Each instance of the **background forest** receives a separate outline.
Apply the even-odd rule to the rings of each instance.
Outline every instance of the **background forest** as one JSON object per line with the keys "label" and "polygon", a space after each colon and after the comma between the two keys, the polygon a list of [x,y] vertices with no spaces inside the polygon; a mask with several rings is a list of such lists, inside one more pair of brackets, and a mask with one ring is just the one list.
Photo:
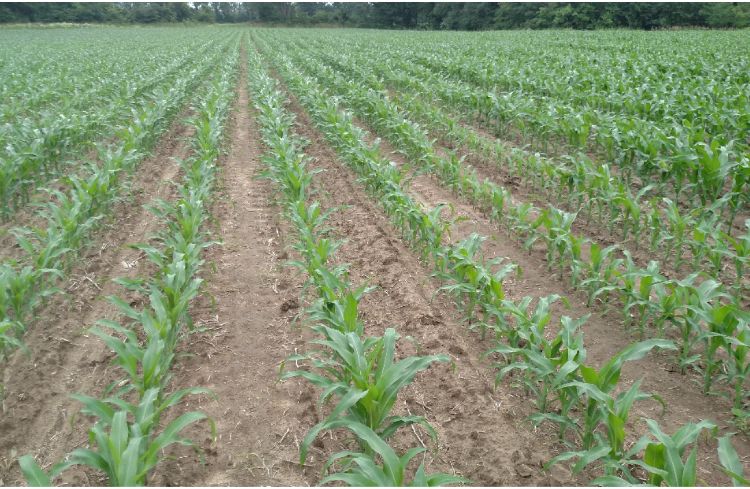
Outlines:
{"label": "background forest", "polygon": [[253,22],[295,26],[331,26],[376,28],[466,30],[569,28],[577,29],[621,28],[652,29],[679,27],[741,28],[750,26],[750,4],[737,2],[715,3],[505,3],[492,2],[472,3],[285,3],[188,2],[176,3],[147,2],[85,3],[0,3],[0,23],[41,23],[62,22],[85,23],[170,23],[181,22],[226,23]]}

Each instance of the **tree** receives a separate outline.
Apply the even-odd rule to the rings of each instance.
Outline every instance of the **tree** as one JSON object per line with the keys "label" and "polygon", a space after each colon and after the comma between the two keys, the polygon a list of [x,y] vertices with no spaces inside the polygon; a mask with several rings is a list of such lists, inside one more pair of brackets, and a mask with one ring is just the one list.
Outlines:
{"label": "tree", "polygon": [[574,2],[540,3],[511,3],[469,2],[381,3],[297,3],[183,2],[171,3],[149,2],[90,3],[62,2],[58,3],[0,3],[0,23],[17,22],[98,22],[167,23],[193,21],[211,23],[261,22],[290,25],[336,24],[342,26],[396,29],[444,29],[465,30],[530,28],[535,29],[560,28],[589,29],[622,27],[636,29],[652,29],[676,26],[703,26],[721,28],[740,28],[750,26],[750,3],[578,3]]}

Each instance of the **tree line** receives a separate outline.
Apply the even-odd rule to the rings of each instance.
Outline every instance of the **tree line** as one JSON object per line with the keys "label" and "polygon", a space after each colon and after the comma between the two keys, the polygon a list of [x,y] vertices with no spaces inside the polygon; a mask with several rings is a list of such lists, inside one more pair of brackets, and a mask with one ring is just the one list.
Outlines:
{"label": "tree line", "polygon": [[191,2],[170,3],[156,2],[137,3],[133,2],[94,3],[62,2],[58,3],[0,3],[0,23],[53,23],[57,22],[84,23],[142,24],[192,22],[205,23],[235,23],[252,22],[293,26],[329,26],[401,29],[470,30],[563,28],[584,29],[618,28],[649,29],[680,27],[741,28],[750,26],[750,3],[733,2],[717,3],[533,3],[464,2],[444,3],[289,3]]}

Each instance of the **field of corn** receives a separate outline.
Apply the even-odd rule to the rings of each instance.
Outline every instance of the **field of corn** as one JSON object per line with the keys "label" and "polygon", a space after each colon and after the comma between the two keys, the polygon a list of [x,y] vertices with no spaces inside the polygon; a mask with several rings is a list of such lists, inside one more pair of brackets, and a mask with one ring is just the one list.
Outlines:
{"label": "field of corn", "polygon": [[750,31],[590,32],[561,31],[468,33],[218,27],[5,28],[0,36],[0,485],[350,485],[354,486],[561,485],[747,486],[750,469]]}

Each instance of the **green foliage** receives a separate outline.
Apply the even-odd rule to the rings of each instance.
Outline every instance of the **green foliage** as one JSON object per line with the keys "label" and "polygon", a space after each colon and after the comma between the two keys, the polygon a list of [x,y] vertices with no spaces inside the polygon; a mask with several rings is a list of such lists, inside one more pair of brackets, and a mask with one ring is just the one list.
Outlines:
{"label": "green foliage", "polygon": [[[452,295],[471,328],[494,332],[499,344],[488,353],[498,359],[499,381],[510,375],[534,395],[541,412],[531,417],[534,422],[553,422],[559,426],[561,439],[569,443],[571,430],[580,446],[553,462],[577,458],[576,471],[594,462],[603,465],[609,481],[635,482],[631,470],[640,450],[627,445],[627,424],[635,401],[661,398],[640,391],[640,381],[621,392],[617,389],[623,362],[639,359],[655,348],[678,350],[670,340],[653,339],[631,345],[598,369],[586,364],[582,337],[574,332],[582,323],[563,316],[558,336],[543,334],[552,317],[550,306],[558,297],[542,298],[533,309],[533,299],[506,300],[502,281],[517,266],[481,257],[482,236],[473,235],[458,243],[451,243],[439,208],[427,212],[403,191],[407,172],[430,173],[446,187],[490,216],[531,252],[544,244],[550,266],[569,276],[574,287],[588,291],[591,303],[597,299],[620,307],[627,322],[634,321],[643,337],[671,326],[681,334],[678,361],[685,368],[700,368],[713,310],[736,302],[722,276],[728,246],[716,246],[720,216],[733,208],[731,199],[703,192],[707,209],[688,213],[672,201],[655,199],[665,188],[653,183],[630,193],[636,179],[658,172],[667,181],[673,176],[700,201],[701,191],[694,182],[742,181],[733,163],[700,172],[694,167],[667,177],[668,169],[655,163],[668,143],[642,138],[627,142],[618,150],[622,135],[651,134],[656,126],[636,118],[604,131],[595,116],[569,106],[540,110],[555,98],[546,96],[513,105],[519,97],[494,93],[498,88],[491,63],[476,63],[480,50],[461,55],[447,46],[442,55],[380,44],[377,49],[357,40],[351,50],[328,49],[339,37],[328,34],[301,34],[305,42],[289,43],[282,32],[255,32],[254,40],[343,161],[350,166],[406,239],[435,269],[435,275],[444,282],[440,290]],[[618,171],[579,155],[561,166],[558,160],[506,147],[463,126],[467,120],[490,124],[509,120],[529,138],[537,131],[549,131],[560,116],[565,118],[561,133],[571,146],[584,147],[592,141],[591,125],[597,125],[596,142],[611,152]],[[577,209],[539,208],[527,202],[517,203],[505,188],[479,176],[455,151],[442,151],[432,136],[447,136],[455,147],[464,146],[497,159],[526,183],[543,192],[554,191]],[[681,256],[689,249],[697,263],[711,263],[711,275],[696,274],[674,280],[658,259],[642,266],[624,245],[605,247],[573,231],[578,219],[595,220],[612,232],[620,224],[624,239],[640,241],[647,234],[649,247]],[[383,158],[368,132],[352,122],[355,115],[407,157],[408,165],[394,165]],[[454,118],[415,95],[399,96],[402,87],[415,92],[434,93],[446,104],[461,108],[463,118]],[[332,423],[358,401],[360,393],[352,392],[326,422]],[[537,121],[518,120],[517,114],[543,114]],[[689,483],[692,466],[690,460],[679,477]],[[727,331],[742,332],[739,321],[727,323]],[[694,222],[699,233],[687,234]],[[681,257],[674,265],[680,267],[685,263]],[[324,311],[320,300],[314,308]]]}
{"label": "green foliage", "polygon": [[[118,101],[117,110],[124,110],[111,123],[120,126],[113,142],[97,146],[98,164],[81,164],[80,173],[63,178],[59,188],[44,188],[45,178],[29,177],[38,173],[46,174],[39,165],[46,164],[52,159],[46,152],[36,148],[25,148],[30,137],[34,142],[49,137],[51,141],[43,142],[57,148],[55,158],[66,156],[59,152],[68,147],[79,150],[99,131],[107,132],[108,126],[102,121],[89,121],[92,130],[76,127],[81,122],[66,113],[66,103],[58,107],[51,105],[39,121],[25,120],[28,127],[18,134],[9,129],[0,131],[0,140],[6,143],[3,151],[23,155],[24,159],[0,158],[9,178],[24,182],[25,187],[13,187],[19,196],[36,188],[48,194],[48,200],[38,205],[39,227],[13,228],[12,232],[24,254],[17,263],[7,260],[0,265],[0,321],[3,325],[0,335],[0,355],[22,344],[22,337],[38,306],[48,297],[58,292],[56,283],[63,278],[81,250],[88,246],[91,236],[112,211],[113,205],[123,197],[126,181],[136,169],[139,162],[156,143],[158,137],[200,79],[223,55],[225,44],[212,50],[200,51],[197,59],[190,63],[173,62],[158,70],[155,78],[143,75]],[[55,125],[54,117],[62,120],[61,124],[74,124],[60,131],[78,135],[77,144],[67,143],[34,125]],[[99,97],[112,97],[112,80],[103,80],[86,72],[102,85]],[[9,214],[18,207],[10,204],[16,197],[0,194],[0,201]],[[191,216],[182,216],[181,225],[185,225]],[[174,57],[174,51],[167,50],[167,54]],[[39,80],[51,75],[42,73]]]}
{"label": "green foliage", "polygon": [[[405,482],[405,472],[410,460],[424,449],[412,449],[399,458],[386,442],[400,427],[417,424],[425,428],[436,443],[436,432],[422,416],[400,416],[392,412],[399,392],[413,382],[415,376],[436,361],[449,361],[449,356],[437,355],[396,359],[397,332],[389,327],[382,337],[367,336],[358,312],[360,299],[371,289],[365,285],[355,288],[348,281],[345,265],[334,266],[332,262],[338,243],[330,238],[324,222],[329,213],[321,211],[319,203],[310,201],[314,172],[307,167],[305,157],[301,150],[304,146],[291,129],[293,118],[285,111],[283,95],[260,66],[259,57],[250,53],[249,79],[264,141],[269,149],[263,160],[269,168],[264,174],[279,188],[286,214],[297,230],[297,241],[292,248],[302,257],[289,263],[306,274],[308,284],[315,287],[319,297],[307,311],[307,318],[318,338],[312,342],[318,349],[289,357],[281,367],[282,379],[300,377],[321,388],[320,404],[336,398],[336,403],[327,418],[310,429],[300,445],[300,460],[304,465],[310,445],[326,429],[347,428],[357,436],[360,452],[345,452],[332,456],[326,468],[332,467],[336,461],[344,462],[341,470],[324,478],[322,483],[341,481],[353,484],[382,485],[401,485]],[[435,255],[447,226],[440,219],[441,206],[427,214],[416,208],[412,201],[396,191],[397,185],[383,185],[382,174],[399,180],[401,174],[368,159],[374,153],[341,124],[351,124],[350,119],[343,118],[327,100],[318,99],[318,115],[329,125],[329,136],[356,161],[374,170],[367,184],[370,189],[388,192],[391,212],[414,245],[423,245],[424,257]],[[435,485],[459,482],[464,480],[440,474],[426,475],[421,465],[413,482],[420,485]],[[285,365],[291,361],[305,365],[303,369],[284,372]]]}
{"label": "green foliage", "polygon": [[91,4],[76,2],[63,4],[42,3],[37,6],[14,4],[0,7],[0,22],[95,22],[118,23],[170,23],[191,21],[204,22],[240,22],[255,21],[307,26],[319,24],[375,28],[467,30],[549,28],[588,29],[622,27],[637,29],[650,29],[676,26],[743,27],[750,25],[750,12],[741,4],[686,3],[674,4],[661,2],[645,4],[585,3],[494,4],[489,2],[417,3],[400,3],[302,4],[274,3],[249,5],[151,2],[144,4]]}
{"label": "green foliage", "polygon": [[[197,296],[201,281],[197,276],[202,266],[201,251],[211,244],[202,228],[205,221],[224,126],[232,99],[232,89],[237,67],[238,45],[223,63],[208,91],[197,99],[197,110],[200,115],[191,121],[195,128],[194,152],[188,161],[180,162],[186,174],[176,205],[160,202],[151,209],[164,224],[154,240],[160,246],[138,245],[157,269],[152,278],[137,280],[119,280],[120,284],[143,295],[145,305],[140,311],[118,296],[109,299],[131,323],[124,326],[114,321],[100,321],[112,334],[96,328],[92,330],[115,353],[113,361],[126,375],[113,395],[102,400],[80,394],[73,396],[84,405],[82,412],[97,419],[89,431],[89,448],[78,448],[46,475],[28,455],[19,462],[29,483],[47,485],[65,469],[74,465],[84,465],[103,473],[112,486],[142,486],[147,484],[149,474],[165,456],[164,449],[173,444],[192,445],[190,441],[180,436],[181,432],[190,425],[207,418],[204,413],[190,412],[180,415],[162,427],[162,413],[175,406],[187,395],[209,393],[205,389],[189,388],[169,393],[170,373],[178,341],[185,336],[184,328],[192,326],[188,311],[191,300]],[[214,423],[209,419],[215,437]]]}
{"label": "green foliage", "polygon": [[[414,458],[426,450],[421,447],[409,449],[404,455],[399,457],[392,448],[373,431],[365,425],[357,423],[348,423],[342,421],[329,423],[328,429],[344,426],[355,434],[364,445],[366,449],[364,453],[346,451],[333,454],[325,465],[324,472],[338,464],[342,465],[342,469],[322,479],[321,485],[333,482],[343,482],[353,487],[368,487],[372,486],[383,487],[435,487],[470,482],[464,478],[439,473],[427,475],[424,468],[424,464],[420,464],[410,483],[407,479],[407,467]],[[377,461],[378,456],[382,462]]]}
{"label": "green foliage", "polygon": [[322,389],[321,402],[327,401],[334,394],[340,400],[328,418],[311,429],[301,444],[300,453],[301,462],[304,463],[309,446],[323,429],[332,423],[344,420],[348,423],[362,424],[373,430],[383,439],[387,439],[395,433],[399,427],[417,423],[425,427],[432,437],[436,436],[434,431],[424,418],[417,416],[393,416],[391,412],[400,390],[413,382],[415,375],[437,361],[448,361],[449,357],[441,355],[410,357],[395,361],[396,331],[390,327],[382,337],[367,337],[362,339],[354,332],[345,333],[325,326],[319,326],[312,328],[324,338],[312,342],[325,350],[292,357],[286,361],[309,361],[314,369],[293,371],[284,374],[281,378],[303,377]]}

